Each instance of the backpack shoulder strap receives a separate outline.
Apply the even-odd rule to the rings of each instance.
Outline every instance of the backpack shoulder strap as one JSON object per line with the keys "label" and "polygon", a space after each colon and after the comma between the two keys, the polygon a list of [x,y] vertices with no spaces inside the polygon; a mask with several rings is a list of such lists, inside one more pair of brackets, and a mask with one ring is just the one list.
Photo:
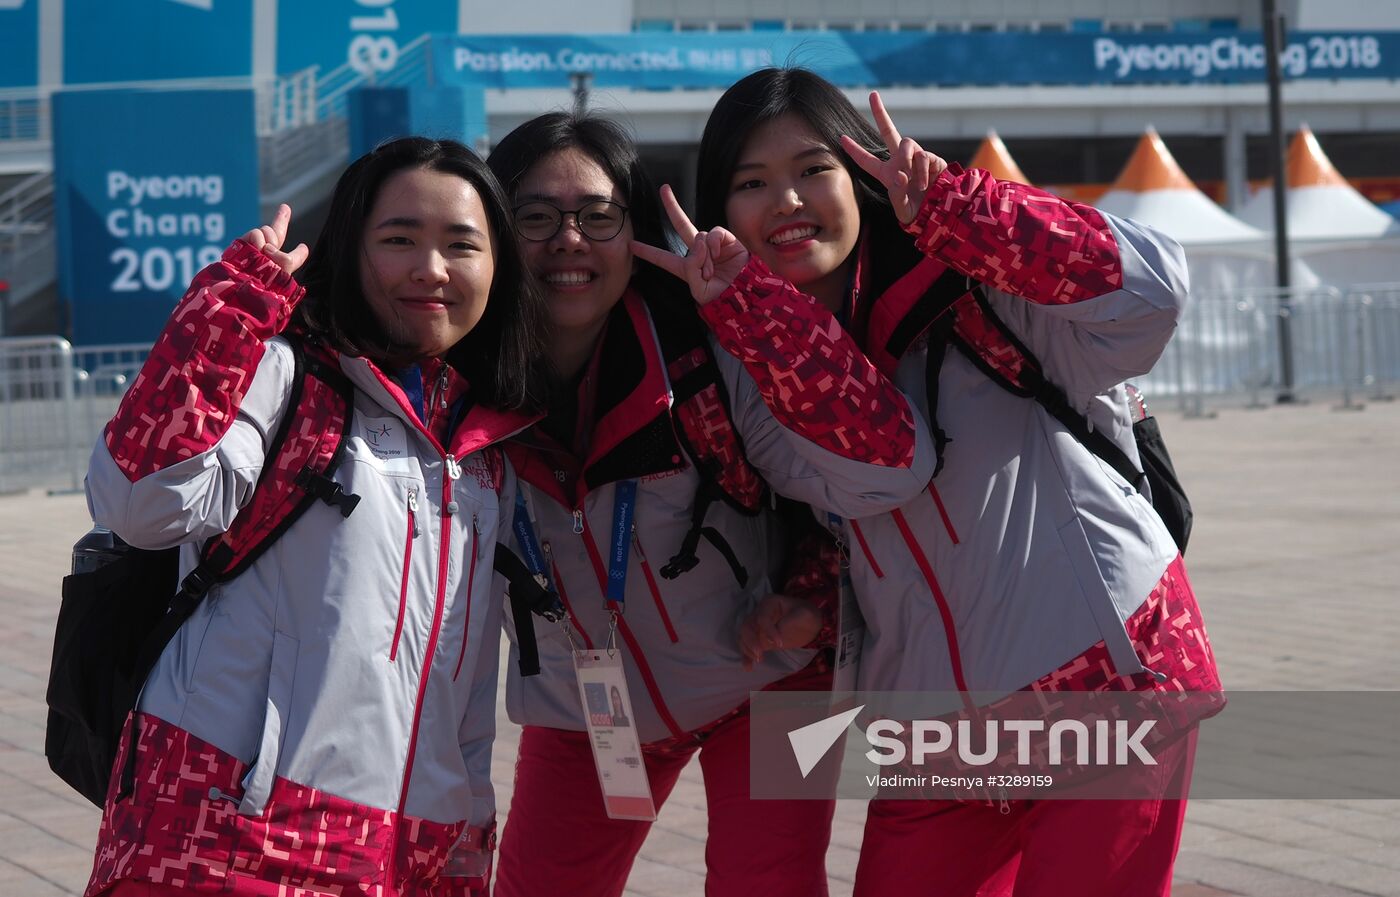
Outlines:
{"label": "backpack shoulder strap", "polygon": [[714,484],[712,498],[719,498],[741,513],[754,515],[762,508],[768,486],[747,460],[741,438],[731,416],[730,402],[703,325],[696,316],[686,316],[671,310],[661,310],[648,303],[673,395],[672,413],[680,442],[695,463],[703,480]]}
{"label": "backpack shoulder strap", "polygon": [[205,543],[198,566],[182,583],[181,596],[200,597],[213,584],[230,580],[244,571],[318,499],[337,508],[343,517],[350,515],[360,498],[347,493],[331,478],[341,461],[353,414],[353,387],[339,369],[332,351],[297,336],[288,335],[294,361],[294,375],[288,406],[271,441],[263,468],[249,504],[241,510],[229,530]]}
{"label": "backpack shoulder strap", "polygon": [[695,496],[691,524],[679,550],[660,571],[663,579],[674,579],[698,565],[697,551],[701,537],[706,538],[721,552],[740,584],[747,581],[748,574],[720,533],[704,523],[709,507],[717,500],[748,516],[759,514],[769,490],[766,483],[748,461],[740,436],[732,418],[730,404],[704,325],[695,314],[688,315],[648,302],[673,397],[672,415],[679,442],[694,463],[702,482]]}
{"label": "backpack shoulder strap", "polygon": [[1045,377],[1040,362],[995,313],[980,286],[974,290],[975,301],[956,309],[951,335],[955,345],[991,380],[1014,394],[1033,398],[1091,452],[1108,464],[1126,481],[1141,491],[1145,475],[1118,445],[1101,431],[1092,429],[1087,419],[1071,406],[1063,390]]}

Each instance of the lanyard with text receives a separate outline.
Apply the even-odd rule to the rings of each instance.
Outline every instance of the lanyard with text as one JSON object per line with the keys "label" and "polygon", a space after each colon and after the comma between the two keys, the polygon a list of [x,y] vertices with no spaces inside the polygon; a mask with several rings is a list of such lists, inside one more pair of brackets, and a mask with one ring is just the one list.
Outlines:
{"label": "lanyard with text", "polygon": [[613,619],[606,650],[574,650],[574,663],[583,713],[607,816],[613,819],[655,821],[656,813],[641,747],[621,654],[616,648],[618,617],[624,606],[627,571],[635,514],[637,480],[628,480],[615,483],[614,507],[605,596]]}
{"label": "lanyard with text", "polygon": [[543,576],[546,587],[552,588],[551,572],[545,559],[532,522],[531,511],[527,506],[524,494],[525,485],[522,483],[516,494],[513,528],[519,545],[524,556],[524,561],[531,574],[538,578]]}
{"label": "lanyard with text", "polygon": [[849,556],[842,517],[828,512],[828,528],[836,540],[840,556],[840,570],[836,651],[832,692],[856,691],[858,669],[865,633],[866,624],[857,602],[850,574]]}
{"label": "lanyard with text", "polygon": [[606,598],[620,610],[625,603],[625,591],[637,492],[637,480],[618,481],[615,485],[614,508]]}

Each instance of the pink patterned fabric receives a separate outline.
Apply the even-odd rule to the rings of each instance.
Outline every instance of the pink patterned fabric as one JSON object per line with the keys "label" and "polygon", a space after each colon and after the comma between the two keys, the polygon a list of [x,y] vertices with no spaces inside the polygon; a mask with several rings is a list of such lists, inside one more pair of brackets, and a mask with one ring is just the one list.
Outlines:
{"label": "pink patterned fabric", "polygon": [[1124,623],[1142,665],[1166,677],[1163,681],[1149,675],[1123,676],[1113,669],[1105,643],[1100,641],[1075,658],[1022,689],[1042,693],[1067,692],[1156,692],[1174,728],[1179,730],[1216,713],[1225,706],[1221,680],[1202,616],[1181,556],[1176,557],[1140,608]]}
{"label": "pink patterned fabric", "polygon": [[[305,291],[274,262],[243,240],[235,240],[220,261],[200,271],[174,311],[105,433],[106,443],[117,465],[131,482],[203,452],[219,441],[231,425],[265,349],[265,341],[280,332]],[[172,400],[169,386],[173,379],[189,384],[182,398]]]}
{"label": "pink patterned fabric", "polygon": [[1005,292],[1044,304],[1064,304],[1090,299],[1122,288],[1123,276],[1116,241],[1100,213],[1091,207],[1074,203],[1029,186],[996,179],[986,171],[951,164],[931,185],[919,214],[908,227],[922,253],[941,259],[962,273]]}
{"label": "pink patterned fabric", "polygon": [[982,361],[995,368],[1000,375],[1013,384],[1021,385],[1021,375],[1029,363],[1025,354],[985,315],[974,294],[967,294],[956,302],[950,309],[953,319],[953,327],[956,333],[975,350]]}
{"label": "pink patterned fabric", "polygon": [[714,331],[723,347],[746,365],[775,417],[785,426],[827,450],[849,459],[889,467],[906,467],[913,462],[915,443],[912,413],[903,395],[879,372],[826,309],[769,270],[757,257],[753,258],[723,295],[700,308],[700,314]]}
{"label": "pink patterned fabric", "polygon": [[781,592],[786,595],[803,599],[811,603],[822,613],[822,626],[817,635],[803,648],[824,648],[836,645],[837,636],[841,567],[843,560],[840,547],[830,533],[823,529],[814,528],[799,539],[790,554]]}
{"label": "pink patterned fabric", "polygon": [[[674,415],[690,444],[701,457],[711,456],[719,462],[716,476],[725,493],[751,510],[757,510],[763,497],[765,486],[761,478],[748,463],[729,414],[724,405],[718,383],[710,383],[682,403]],[[688,373],[708,361],[703,349],[698,348],[668,364],[668,377],[675,384]]]}
{"label": "pink patterned fabric", "polygon": [[[302,380],[304,387],[297,407],[288,411],[293,417],[280,452],[273,461],[272,469],[264,473],[248,507],[242,510],[229,530],[218,537],[219,543],[229,546],[233,553],[222,567],[230,570],[255,546],[261,543],[280,525],[304,490],[295,481],[304,468],[324,471],[334,456],[341,435],[346,429],[347,404],[329,384],[309,375]],[[204,557],[209,557],[213,546],[207,546]],[[307,346],[307,352],[319,351],[314,347]]]}
{"label": "pink patterned fabric", "polygon": [[[182,888],[193,894],[248,895],[252,897],[323,897],[327,895],[370,895],[374,897],[461,897],[486,893],[483,880],[441,877],[439,873],[464,824],[439,824],[407,816],[397,820],[394,811],[365,806],[280,778],[275,783],[263,815],[242,817],[235,811],[247,765],[174,725],[144,714],[137,714],[137,762],[134,794],[121,801],[114,800],[120,777],[114,775],[99,833],[93,872],[84,896],[95,897],[119,880],[135,880]],[[116,766],[124,764],[131,740],[125,737]]]}

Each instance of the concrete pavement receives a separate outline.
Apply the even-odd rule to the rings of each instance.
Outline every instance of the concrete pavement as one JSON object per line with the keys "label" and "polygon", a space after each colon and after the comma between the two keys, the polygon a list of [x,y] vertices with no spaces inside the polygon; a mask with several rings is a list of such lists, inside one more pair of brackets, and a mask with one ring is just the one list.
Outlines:
{"label": "concrete pavement", "polygon": [[[1188,562],[1228,689],[1396,689],[1400,674],[1400,474],[1400,403],[1376,403],[1361,411],[1338,411],[1319,400],[1311,405],[1251,411],[1229,406],[1212,419],[1185,419],[1170,411],[1158,415],[1198,515]],[[88,875],[99,814],[49,773],[42,755],[45,682],[61,577],[67,568],[69,547],[89,526],[82,496],[32,493],[0,496],[0,776],[0,897],[43,897],[80,894]],[[1199,801],[1192,802],[1177,868],[1177,897],[1351,897],[1355,895],[1400,895],[1400,801]],[[692,764],[669,800],[634,869],[627,894],[639,897],[703,894],[705,811],[697,764]],[[860,843],[865,804],[840,803],[828,863],[834,895],[849,895]],[[502,716],[494,770],[501,806],[508,807],[518,730]]]}

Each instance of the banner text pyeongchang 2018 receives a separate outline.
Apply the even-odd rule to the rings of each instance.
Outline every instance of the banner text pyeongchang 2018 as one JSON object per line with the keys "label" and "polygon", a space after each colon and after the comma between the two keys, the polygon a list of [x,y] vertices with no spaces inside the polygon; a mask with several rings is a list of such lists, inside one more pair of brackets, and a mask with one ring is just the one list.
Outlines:
{"label": "banner text pyeongchang 2018", "polygon": [[[682,87],[723,88],[751,70],[770,65],[804,65],[843,86],[916,85],[1089,85],[1260,82],[1266,77],[1262,34],[1242,31],[1225,33],[1128,35],[1110,34],[760,32],[756,33],[587,35],[434,36],[431,58],[437,83],[507,88],[568,86],[573,74],[588,73],[599,86],[657,88]],[[1285,77],[1301,79],[1400,79],[1400,32],[1294,32],[1279,57]]]}

